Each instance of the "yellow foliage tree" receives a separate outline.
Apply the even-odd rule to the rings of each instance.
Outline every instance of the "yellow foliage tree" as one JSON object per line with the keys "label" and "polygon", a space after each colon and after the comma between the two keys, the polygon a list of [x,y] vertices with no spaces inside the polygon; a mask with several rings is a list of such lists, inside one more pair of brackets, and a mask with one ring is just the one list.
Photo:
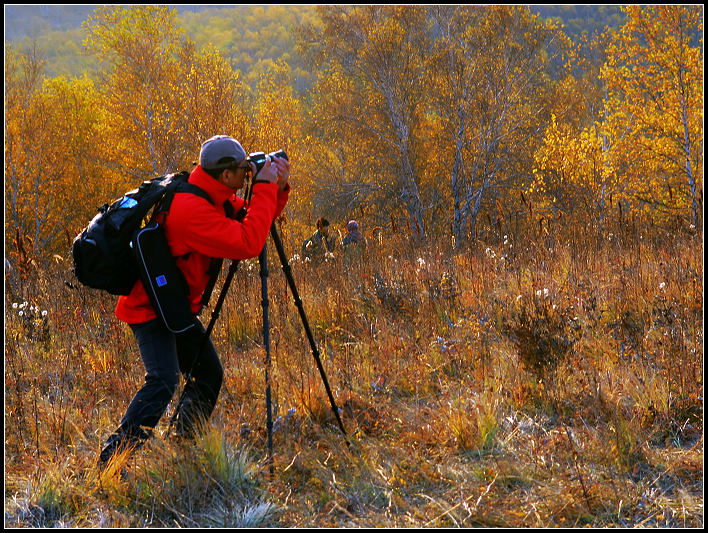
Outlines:
{"label": "yellow foliage tree", "polygon": [[[185,148],[186,157],[196,157],[201,143],[215,134],[228,134],[234,136],[247,148],[257,141],[250,103],[252,95],[242,82],[238,73],[234,72],[229,61],[218,51],[209,46],[200,52],[196,52],[192,43],[188,43],[180,53],[178,71],[183,73],[179,83],[175,90],[179,91],[181,100],[178,104],[184,128],[180,140]],[[183,166],[188,161],[182,161]]]}
{"label": "yellow foliage tree", "polygon": [[[423,8],[412,6],[372,6],[328,6],[317,9],[323,23],[303,33],[303,49],[323,69],[318,86],[318,99],[313,108],[324,128],[322,132],[333,150],[332,156],[354,164],[348,171],[358,182],[384,190],[391,209],[402,208],[408,221],[411,236],[418,242],[425,241],[426,233],[420,187],[420,155],[418,144],[427,96],[422,89],[425,75],[426,13]],[[350,145],[338,154],[338,146],[347,141]],[[333,79],[338,92],[332,94]]]}
{"label": "yellow foliage tree", "polygon": [[303,181],[303,190],[298,190],[301,219],[308,222],[307,230],[308,236],[312,233],[315,220],[323,215],[333,223],[332,217],[340,218],[342,222],[354,217],[353,212],[360,216],[372,206],[378,204],[372,192],[383,190],[380,183],[381,169],[375,161],[380,148],[370,135],[361,136],[354,124],[341,118],[342,113],[355,109],[358,91],[353,81],[336,67],[323,72],[318,80],[311,111],[307,114],[304,128],[307,133],[305,149],[301,153],[299,179]]}
{"label": "yellow foliage tree", "polygon": [[87,35],[84,44],[88,50],[96,53],[101,61],[110,61],[114,67],[108,73],[109,79],[103,85],[106,109],[109,115],[111,134],[115,140],[114,163],[123,171],[141,178],[177,169],[177,160],[182,160],[181,146],[176,139],[183,130],[182,114],[177,105],[179,77],[177,57],[180,45],[180,35],[176,27],[176,12],[157,6],[101,6],[83,23]]}
{"label": "yellow foliage tree", "polygon": [[568,103],[562,110],[561,119],[554,113],[550,124],[546,129],[543,142],[534,155],[533,179],[526,191],[537,201],[536,205],[543,211],[558,216],[571,216],[574,223],[583,224],[591,222],[602,228],[606,212],[607,200],[628,201],[633,197],[632,182],[622,178],[627,161],[623,151],[623,142],[627,135],[623,122],[609,112],[607,89],[599,72],[606,60],[606,49],[611,36],[608,32],[583,38],[580,44],[570,57],[575,76],[567,76],[559,86]]}
{"label": "yellow foliage tree", "polygon": [[534,178],[528,192],[538,194],[544,203],[557,214],[583,214],[590,220],[601,223],[606,197],[613,197],[619,200],[630,196],[627,182],[619,179],[616,165],[616,150],[608,150],[608,123],[598,123],[578,131],[574,125],[564,122],[559,123],[554,115],[540,147],[535,154]]}
{"label": "yellow foliage tree", "polygon": [[[252,147],[252,151],[262,151],[268,153],[281,149],[285,150],[291,163],[291,173],[290,182],[298,193],[292,195],[284,214],[296,212],[299,216],[289,217],[288,221],[299,221],[300,225],[290,225],[292,237],[294,231],[301,235],[308,230],[301,225],[305,219],[307,196],[306,191],[311,188],[312,178],[311,165],[307,162],[312,160],[310,143],[303,124],[303,116],[302,101],[294,94],[292,80],[293,74],[290,66],[282,61],[277,61],[261,78],[257,86],[253,107],[253,116],[252,123],[255,138]],[[281,217],[280,222],[284,223],[286,217]],[[281,223],[281,230],[285,229]]]}
{"label": "yellow foliage tree", "polygon": [[87,49],[96,53],[101,60],[111,62],[112,66],[103,88],[105,106],[115,147],[112,163],[126,173],[140,178],[188,168],[198,155],[201,142],[216,134],[230,134],[247,143],[253,136],[247,109],[248,94],[228,62],[213,47],[198,52],[178,24],[176,12],[164,6],[141,5],[129,7],[113,6],[99,7],[84,25],[87,35],[85,42]]}
{"label": "yellow foliage tree", "polygon": [[500,200],[506,203],[509,198],[504,191],[515,191],[521,177],[526,175],[538,132],[548,117],[549,101],[553,83],[549,75],[553,63],[561,60],[569,45],[567,38],[553,23],[544,24],[524,6],[447,6],[433,10],[441,36],[436,42],[431,81],[434,109],[443,127],[438,149],[443,155],[444,173],[449,175],[453,237],[458,244],[464,240],[468,223],[473,236],[476,232],[477,219],[485,201],[495,205]]}
{"label": "yellow foliage tree", "polygon": [[21,240],[16,244],[35,253],[44,250],[55,251],[66,250],[67,245],[97,205],[98,190],[105,190],[106,184],[113,181],[111,174],[99,165],[100,157],[108,145],[104,117],[101,111],[100,96],[93,83],[87,79],[43,79],[41,56],[37,50],[28,54],[18,54],[11,48],[6,50],[5,149],[5,233]]}
{"label": "yellow foliage tree", "polygon": [[627,170],[627,178],[641,184],[635,199],[643,205],[669,213],[686,213],[694,225],[698,224],[699,206],[703,177],[703,55],[702,51],[703,9],[700,5],[661,5],[657,6],[630,6],[625,9],[628,19],[610,50],[603,74],[610,91],[611,113],[621,118],[629,134],[623,149],[633,163]]}

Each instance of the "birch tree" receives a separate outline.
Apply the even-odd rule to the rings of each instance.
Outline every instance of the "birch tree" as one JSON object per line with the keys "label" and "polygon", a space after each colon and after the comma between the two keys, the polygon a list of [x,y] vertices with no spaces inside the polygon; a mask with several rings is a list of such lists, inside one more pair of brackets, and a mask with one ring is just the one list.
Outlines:
{"label": "birch tree", "polygon": [[676,211],[687,213],[694,227],[698,224],[703,176],[703,97],[702,6],[672,5],[654,6],[630,6],[625,9],[628,19],[610,50],[603,75],[608,84],[613,113],[625,119],[626,127],[631,133],[625,146],[634,163],[633,168],[635,172],[630,178],[643,185],[643,190],[638,192],[637,199],[642,203],[669,213]]}
{"label": "birch tree", "polygon": [[[427,97],[422,89],[424,78],[427,74],[425,60],[427,22],[425,9],[413,6],[389,6],[378,5],[350,7],[332,6],[318,8],[323,23],[321,27],[311,27],[303,33],[301,45],[312,60],[323,69],[324,74],[320,79],[320,101],[325,103],[314,112],[328,114],[328,130],[333,138],[339,137],[359,147],[366,146],[370,154],[361,158],[364,164],[379,176],[383,189],[389,192],[405,210],[413,238],[417,242],[425,242],[426,233],[420,187],[420,172],[416,136],[420,134],[421,115]],[[330,99],[332,82],[342,91],[339,106]],[[370,165],[372,157],[376,164]]]}
{"label": "birch tree", "polygon": [[550,83],[548,75],[549,67],[555,55],[567,47],[567,39],[552,25],[544,25],[523,6],[454,6],[433,10],[441,37],[438,41],[434,73],[436,108],[447,130],[450,181],[453,207],[452,233],[457,243],[463,242],[468,224],[470,234],[474,235],[479,214],[484,201],[494,192],[519,182],[513,177],[523,172],[517,162],[527,158],[542,126],[550,115],[544,96]]}

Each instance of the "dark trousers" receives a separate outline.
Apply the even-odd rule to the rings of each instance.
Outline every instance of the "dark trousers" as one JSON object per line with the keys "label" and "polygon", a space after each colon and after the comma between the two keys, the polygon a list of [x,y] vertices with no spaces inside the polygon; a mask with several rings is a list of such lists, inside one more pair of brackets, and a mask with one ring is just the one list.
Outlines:
{"label": "dark trousers", "polygon": [[210,338],[203,347],[205,331],[201,323],[183,333],[175,334],[166,329],[160,320],[155,320],[130,326],[138,342],[141,357],[146,371],[144,383],[131,402],[116,432],[109,439],[106,446],[106,455],[113,455],[107,448],[114,448],[128,440],[137,443],[150,435],[150,430],[156,427],[178,388],[180,373],[186,376],[192,370],[191,381],[186,384],[186,392],[177,417],[176,430],[179,435],[191,436],[197,425],[209,418],[215,406],[223,379],[223,368]]}

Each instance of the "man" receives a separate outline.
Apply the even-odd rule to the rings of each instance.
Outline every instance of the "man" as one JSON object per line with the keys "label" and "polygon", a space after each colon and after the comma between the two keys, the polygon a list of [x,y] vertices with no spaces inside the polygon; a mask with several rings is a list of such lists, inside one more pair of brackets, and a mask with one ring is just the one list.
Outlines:
{"label": "man", "polygon": [[[289,162],[282,158],[269,159],[254,178],[250,203],[234,195],[256,169],[247,159],[246,153],[238,141],[228,136],[220,135],[207,140],[201,148],[199,165],[192,171],[188,181],[204,190],[213,202],[186,192],[176,193],[164,223],[165,234],[172,253],[187,282],[191,307],[195,317],[200,311],[200,299],[210,279],[209,269],[212,258],[245,259],[258,256],[265,244],[273,219],[278,216],[287,202],[289,191]],[[177,419],[176,430],[179,436],[191,437],[199,425],[210,417],[216,403],[223,377],[223,369],[210,338],[201,352],[205,331],[198,319],[195,326],[180,335],[170,332],[156,315],[141,281],[137,281],[129,295],[119,297],[115,316],[129,324],[137,340],[146,373],[144,383],[131,402],[118,428],[108,439],[100,455],[100,464],[106,464],[116,451],[126,446],[138,446],[148,438],[164,413],[178,386],[180,374],[192,373]],[[240,221],[226,215],[238,212],[244,206],[247,212]]]}
{"label": "man", "polygon": [[333,252],[336,244],[336,239],[334,235],[330,235],[330,225],[328,220],[321,216],[316,223],[316,230],[311,237],[304,241],[301,251],[302,251],[303,259],[307,258],[314,261],[319,261],[325,258],[325,254]]}

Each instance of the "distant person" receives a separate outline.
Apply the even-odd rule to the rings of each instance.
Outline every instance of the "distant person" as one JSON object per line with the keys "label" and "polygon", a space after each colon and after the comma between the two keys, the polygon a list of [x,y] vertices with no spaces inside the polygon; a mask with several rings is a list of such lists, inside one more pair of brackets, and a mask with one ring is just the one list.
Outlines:
{"label": "distant person", "polygon": [[355,245],[359,245],[366,246],[366,241],[363,235],[360,230],[359,225],[356,220],[350,220],[347,225],[347,234],[342,240],[342,246]]}
{"label": "distant person", "polygon": [[347,235],[343,238],[341,243],[344,253],[345,260],[350,260],[361,256],[362,252],[366,245],[366,240],[361,232],[359,225],[356,220],[350,220],[347,224]]}
{"label": "distant person", "polygon": [[309,259],[316,262],[323,260],[327,254],[333,253],[336,245],[336,238],[331,232],[330,224],[328,220],[321,216],[316,223],[316,230],[313,235],[304,241],[302,245],[302,253],[303,259]]}

